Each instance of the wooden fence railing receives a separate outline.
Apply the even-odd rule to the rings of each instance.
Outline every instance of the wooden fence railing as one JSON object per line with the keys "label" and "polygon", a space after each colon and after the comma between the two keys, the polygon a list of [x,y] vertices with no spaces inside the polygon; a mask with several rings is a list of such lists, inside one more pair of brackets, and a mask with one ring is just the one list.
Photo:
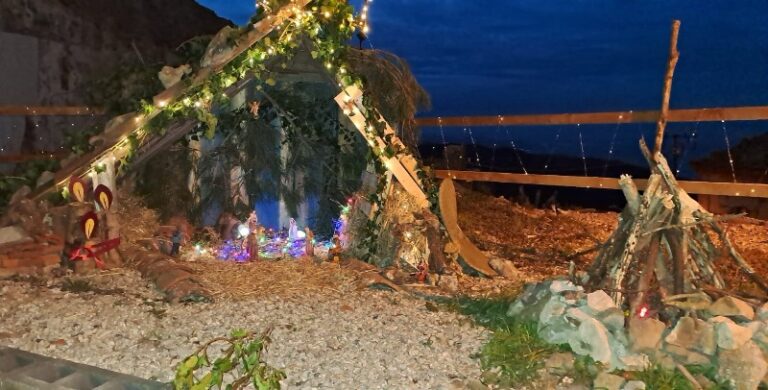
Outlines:
{"label": "wooden fence railing", "polygon": [[[492,172],[442,170],[436,170],[434,175],[438,178],[450,178],[461,181],[473,181],[535,185],[603,189],[620,189],[617,178],[581,176],[546,175]],[[692,181],[678,181],[679,185],[688,193],[712,195],[719,195],[741,197],[768,198],[768,184],[754,183],[739,183]],[[647,179],[633,179],[639,189],[643,190],[647,183]]]}
{"label": "wooden fence railing", "polygon": [[[421,126],[504,126],[540,125],[591,124],[650,123],[654,123],[658,120],[660,111],[631,111],[609,112],[518,115],[474,116],[426,117],[416,118],[416,125]],[[768,120],[768,106],[748,106],[740,107],[701,108],[669,110],[668,122],[692,122],[750,120]]]}

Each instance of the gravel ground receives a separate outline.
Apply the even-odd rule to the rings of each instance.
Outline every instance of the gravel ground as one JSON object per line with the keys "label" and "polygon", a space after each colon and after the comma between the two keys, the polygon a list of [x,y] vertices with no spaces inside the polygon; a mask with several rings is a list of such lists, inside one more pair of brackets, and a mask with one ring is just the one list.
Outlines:
{"label": "gravel ground", "polygon": [[479,351],[488,335],[487,331],[474,325],[465,317],[451,313],[428,311],[423,301],[401,294],[379,291],[364,291],[336,297],[312,295],[292,298],[264,298],[183,305],[169,305],[133,271],[121,271],[91,278],[92,285],[113,291],[74,293],[55,287],[62,281],[37,283],[2,281],[0,287],[0,344],[160,381],[171,381],[174,366],[201,343],[237,328],[259,331],[274,325],[273,340],[266,358],[269,364],[284,369],[288,377],[283,383],[285,389],[452,389],[460,382],[480,377],[479,361],[470,357]]}

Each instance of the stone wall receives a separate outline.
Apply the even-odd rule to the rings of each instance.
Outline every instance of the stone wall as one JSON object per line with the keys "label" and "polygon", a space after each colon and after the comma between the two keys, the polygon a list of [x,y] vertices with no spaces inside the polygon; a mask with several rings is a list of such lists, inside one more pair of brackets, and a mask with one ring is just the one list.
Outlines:
{"label": "stone wall", "polygon": [[[201,35],[212,34],[228,23],[192,0],[170,2],[151,0],[3,0],[0,4],[0,105],[83,105],[85,101],[84,85],[90,80],[107,73],[118,64],[143,62],[147,63],[166,62],[170,60],[172,50],[187,39]],[[64,133],[102,122],[105,118],[97,118],[90,115],[71,117],[38,117],[31,113],[27,116],[0,117],[0,153],[10,154],[35,150],[54,150],[61,146]]]}

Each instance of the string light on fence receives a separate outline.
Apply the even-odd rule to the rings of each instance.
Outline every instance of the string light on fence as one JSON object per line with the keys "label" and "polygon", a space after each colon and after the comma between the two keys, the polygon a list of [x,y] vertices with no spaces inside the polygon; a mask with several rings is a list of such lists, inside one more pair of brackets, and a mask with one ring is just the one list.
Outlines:
{"label": "string light on fence", "polygon": [[609,147],[609,156],[604,165],[604,168],[602,176],[604,177],[607,175],[607,171],[609,164],[613,161],[615,143],[619,127],[622,119],[623,119],[623,115],[620,114],[617,119],[616,125],[615,125],[611,141]]}
{"label": "string light on fence", "polygon": [[[579,131],[579,142],[581,151],[581,155],[583,164],[584,172],[584,176],[588,176],[587,166],[583,140],[582,133],[580,129]],[[577,124],[577,128],[581,129],[580,128],[580,124]]]}
{"label": "string light on fence", "polygon": [[731,151],[731,148],[728,134],[725,122],[725,120],[721,120],[722,128],[725,140],[727,150],[727,154],[731,170],[733,182],[737,182],[735,173],[734,162]]}

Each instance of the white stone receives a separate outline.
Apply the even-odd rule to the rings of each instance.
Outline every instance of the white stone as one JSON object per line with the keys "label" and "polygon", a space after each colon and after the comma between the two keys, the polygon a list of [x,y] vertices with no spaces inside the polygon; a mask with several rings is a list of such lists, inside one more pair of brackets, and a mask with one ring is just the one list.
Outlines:
{"label": "white stone", "polygon": [[611,298],[604,290],[598,290],[591,293],[587,294],[586,301],[586,307],[594,314],[598,314],[610,309],[617,308],[616,304],[615,304]]}
{"label": "white stone", "polygon": [[539,321],[542,326],[550,324],[552,318],[558,317],[562,317],[568,307],[561,296],[555,295],[546,303],[539,315]]}
{"label": "white stone", "polygon": [[670,333],[666,336],[665,341],[669,344],[689,350],[696,350],[708,355],[713,355],[716,347],[716,339],[713,325],[702,320],[696,319],[689,317],[682,317]]}
{"label": "white stone", "polygon": [[747,303],[737,298],[729,296],[725,296],[717,300],[710,306],[709,311],[713,316],[721,316],[742,318],[750,321],[754,319],[755,317],[754,309]]}
{"label": "white stone", "polygon": [[589,355],[593,360],[607,364],[610,364],[612,357],[612,352],[609,340],[609,332],[599,321],[593,318],[588,318],[579,324],[578,329],[578,337],[569,340],[569,345],[574,352],[580,355]]}
{"label": "white stone", "polygon": [[718,358],[718,376],[723,379],[732,381],[734,387],[738,390],[751,390],[756,389],[768,372],[768,366],[761,350],[754,342],[749,341],[740,348],[732,350],[720,350]]}
{"label": "white stone", "polygon": [[630,320],[629,329],[629,346],[632,351],[645,352],[650,352],[655,351],[659,348],[662,337],[666,327],[665,323],[653,318],[642,318],[634,317]]}
{"label": "white stone", "polygon": [[554,294],[558,294],[563,292],[572,291],[576,291],[578,292],[583,291],[583,288],[580,286],[575,285],[575,284],[568,280],[553,280],[550,286],[550,291]]}
{"label": "white stone", "polygon": [[724,317],[719,317],[727,320],[718,321],[715,326],[717,337],[717,346],[723,349],[733,350],[741,347],[752,338],[753,334],[751,329],[738,325]]}
{"label": "white stone", "polygon": [[621,390],[622,386],[625,382],[624,378],[620,376],[604,372],[600,372],[594,380],[593,385],[593,389],[614,390]]}

